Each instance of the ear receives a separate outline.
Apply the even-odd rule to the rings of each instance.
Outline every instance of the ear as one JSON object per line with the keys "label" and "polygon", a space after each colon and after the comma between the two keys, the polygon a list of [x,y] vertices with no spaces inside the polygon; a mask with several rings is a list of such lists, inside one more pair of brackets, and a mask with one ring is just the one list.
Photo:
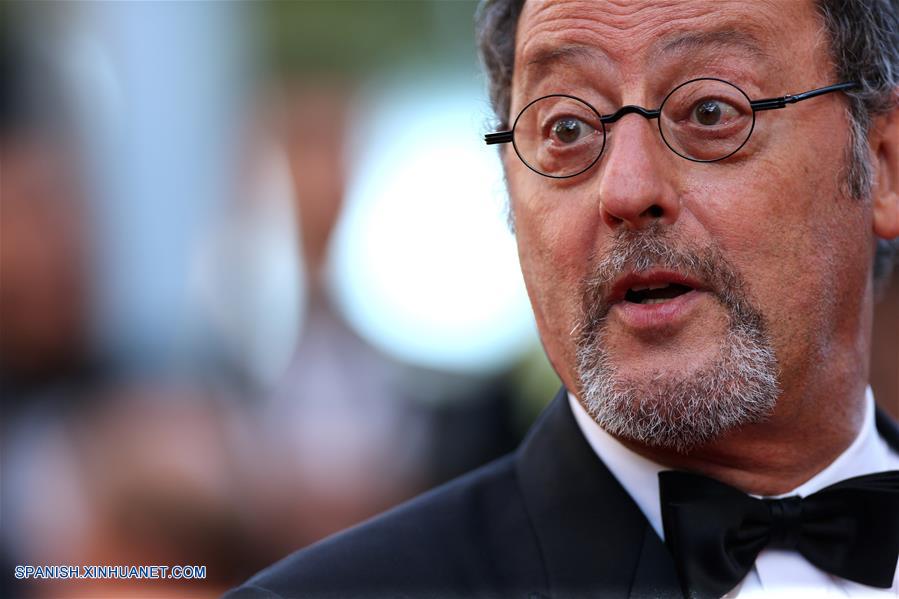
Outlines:
{"label": "ear", "polygon": [[871,131],[871,147],[875,161],[875,185],[872,191],[873,211],[873,230],[877,236],[886,239],[894,239],[899,237],[899,88],[895,92],[896,102],[892,110],[875,118]]}

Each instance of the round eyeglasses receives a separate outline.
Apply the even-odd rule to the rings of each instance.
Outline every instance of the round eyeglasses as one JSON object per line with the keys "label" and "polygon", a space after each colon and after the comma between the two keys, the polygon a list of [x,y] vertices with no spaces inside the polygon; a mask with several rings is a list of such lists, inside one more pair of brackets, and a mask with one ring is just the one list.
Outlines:
{"label": "round eyeglasses", "polygon": [[718,78],[697,78],[678,85],[666,96],[658,109],[652,110],[632,105],[623,106],[612,114],[602,115],[585,100],[566,94],[552,94],[533,100],[522,109],[510,130],[487,134],[484,141],[488,144],[512,143],[517,154],[524,164],[537,173],[552,178],[570,178],[585,172],[599,160],[606,143],[606,126],[631,113],[650,119],[657,119],[660,133],[665,144],[677,155],[694,162],[716,162],[732,156],[746,144],[755,126],[755,112],[783,108],[790,104],[828,93],[857,87],[857,82],[845,82],[796,94],[753,101],[736,85]]}

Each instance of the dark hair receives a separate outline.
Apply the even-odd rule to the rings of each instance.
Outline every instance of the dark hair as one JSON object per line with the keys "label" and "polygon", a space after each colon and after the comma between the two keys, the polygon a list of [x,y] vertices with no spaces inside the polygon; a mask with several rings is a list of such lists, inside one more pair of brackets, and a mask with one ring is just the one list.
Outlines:
{"label": "dark hair", "polygon": [[[873,117],[899,107],[899,0],[817,0],[818,12],[831,39],[831,54],[837,78],[842,81],[857,80],[861,88],[850,93],[849,111],[852,138],[844,181],[847,193],[853,197],[864,198],[869,196],[873,182],[872,168],[867,147],[867,134]],[[506,129],[509,125],[510,93],[514,63],[515,35],[524,0],[482,0],[476,15],[476,31],[481,58],[488,77],[489,97],[500,128]],[[882,283],[889,277],[899,246],[899,241],[879,240],[873,270],[875,282]]]}

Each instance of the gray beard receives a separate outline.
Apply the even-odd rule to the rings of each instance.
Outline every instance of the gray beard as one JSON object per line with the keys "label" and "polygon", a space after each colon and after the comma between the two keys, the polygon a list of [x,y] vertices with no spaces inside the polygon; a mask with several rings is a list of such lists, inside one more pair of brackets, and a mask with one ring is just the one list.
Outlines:
{"label": "gray beard", "polygon": [[[765,420],[773,411],[780,393],[777,361],[760,311],[751,306],[741,279],[715,247],[681,249],[675,246],[664,231],[656,227],[641,231],[621,231],[608,255],[597,263],[593,275],[584,281],[583,311],[576,338],[581,403],[596,422],[609,433],[651,446],[670,449],[683,453],[713,440],[730,430]],[[728,310],[729,324],[716,356],[697,368],[686,372],[652,371],[639,378],[622,376],[605,348],[604,334],[609,306],[605,301],[615,279],[627,270],[642,272],[654,267],[661,267],[696,276],[708,286],[708,290]]]}

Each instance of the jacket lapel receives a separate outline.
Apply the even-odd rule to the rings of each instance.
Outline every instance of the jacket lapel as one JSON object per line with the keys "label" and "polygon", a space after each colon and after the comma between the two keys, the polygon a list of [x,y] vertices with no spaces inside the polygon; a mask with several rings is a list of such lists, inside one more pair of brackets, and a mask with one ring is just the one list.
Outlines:
{"label": "jacket lapel", "polygon": [[549,593],[554,597],[680,597],[679,585],[672,560],[662,542],[631,498],[595,454],[579,430],[568,405],[567,392],[563,387],[516,453],[516,470],[523,497],[542,553]]}
{"label": "jacket lapel", "polygon": [[682,593],[674,562],[669,551],[652,527],[647,525],[645,529],[643,542],[630,594],[630,599],[684,599]]}

